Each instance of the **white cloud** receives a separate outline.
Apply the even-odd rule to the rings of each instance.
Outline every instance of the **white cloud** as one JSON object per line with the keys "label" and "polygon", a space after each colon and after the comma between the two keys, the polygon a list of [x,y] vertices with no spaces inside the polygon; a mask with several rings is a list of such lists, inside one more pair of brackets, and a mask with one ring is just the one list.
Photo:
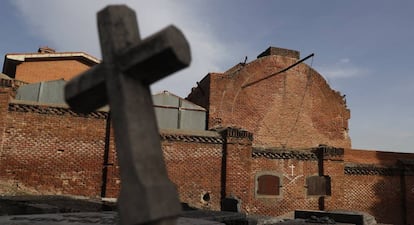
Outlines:
{"label": "white cloud", "polygon": [[368,70],[361,68],[360,68],[353,64],[349,58],[342,58],[338,60],[338,62],[332,65],[324,66],[319,66],[318,70],[325,78],[330,79],[350,78],[354,77],[363,76],[368,73]]}
{"label": "white cloud", "polygon": [[[223,71],[220,67],[221,62],[228,56],[225,44],[219,42],[214,33],[208,30],[208,25],[202,19],[197,17],[197,5],[191,2],[159,0],[153,1],[135,1],[131,0],[123,2],[136,11],[140,28],[140,33],[143,38],[171,24],[175,25],[181,29],[189,41],[191,48],[193,61],[189,68],[153,85],[152,91],[168,90],[184,97],[190,91],[192,86],[209,72]],[[96,13],[108,4],[120,4],[120,1],[94,0],[85,1],[79,0],[65,1],[43,0],[31,1],[17,0],[13,2],[23,19],[31,29],[31,32],[42,39],[47,40],[47,43],[39,43],[39,45],[48,45],[60,51],[84,51],[95,56],[100,57],[99,45],[96,24]]]}

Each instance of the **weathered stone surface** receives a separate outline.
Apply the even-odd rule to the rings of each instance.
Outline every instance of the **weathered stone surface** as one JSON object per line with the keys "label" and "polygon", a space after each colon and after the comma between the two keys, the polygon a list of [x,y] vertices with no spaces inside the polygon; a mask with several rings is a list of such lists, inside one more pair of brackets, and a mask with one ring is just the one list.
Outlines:
{"label": "weathered stone surface", "polygon": [[[0,217],[0,224],[5,225],[93,225],[112,225],[120,223],[116,212],[90,212],[88,213],[73,213],[51,214],[24,215],[10,216],[6,216]],[[177,219],[177,225],[225,225],[219,222],[213,221],[204,220],[192,218],[186,218],[182,217]]]}

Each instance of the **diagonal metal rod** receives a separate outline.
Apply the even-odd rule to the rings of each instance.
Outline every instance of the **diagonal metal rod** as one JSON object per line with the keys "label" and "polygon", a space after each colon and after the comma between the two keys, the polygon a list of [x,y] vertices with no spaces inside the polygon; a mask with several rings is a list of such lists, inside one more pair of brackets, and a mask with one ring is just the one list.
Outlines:
{"label": "diagonal metal rod", "polygon": [[279,74],[284,72],[301,63],[314,56],[314,53],[311,54],[295,63],[277,72],[260,79],[257,80],[242,86],[242,88],[245,88],[255,84],[271,77]]}

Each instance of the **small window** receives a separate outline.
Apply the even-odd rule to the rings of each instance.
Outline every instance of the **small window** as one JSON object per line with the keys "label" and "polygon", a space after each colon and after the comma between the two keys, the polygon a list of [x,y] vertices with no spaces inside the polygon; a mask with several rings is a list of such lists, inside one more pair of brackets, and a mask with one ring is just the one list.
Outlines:
{"label": "small window", "polygon": [[278,176],[272,175],[266,174],[268,175],[262,175],[257,178],[257,186],[256,191],[257,195],[261,195],[274,196],[280,195],[280,179]]}
{"label": "small window", "polygon": [[307,187],[307,195],[326,196],[330,196],[331,194],[331,178],[328,176],[311,176],[306,179]]}

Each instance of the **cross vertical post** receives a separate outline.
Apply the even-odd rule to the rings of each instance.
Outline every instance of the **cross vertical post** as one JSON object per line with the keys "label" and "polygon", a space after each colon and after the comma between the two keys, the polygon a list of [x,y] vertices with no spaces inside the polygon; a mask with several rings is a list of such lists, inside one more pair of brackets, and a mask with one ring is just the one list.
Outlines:
{"label": "cross vertical post", "polygon": [[118,203],[121,224],[155,224],[160,225],[175,224],[176,218],[180,212],[180,207],[176,188],[168,178],[162,153],[158,128],[156,121],[149,85],[154,82],[172,73],[189,65],[191,58],[189,45],[181,32],[172,25],[144,40],[140,38],[135,12],[124,5],[107,6],[98,13],[98,28],[103,60],[101,64],[97,65],[70,81],[65,88],[65,99],[74,111],[85,113],[91,112],[108,103],[110,107],[121,176],[121,188]]}

